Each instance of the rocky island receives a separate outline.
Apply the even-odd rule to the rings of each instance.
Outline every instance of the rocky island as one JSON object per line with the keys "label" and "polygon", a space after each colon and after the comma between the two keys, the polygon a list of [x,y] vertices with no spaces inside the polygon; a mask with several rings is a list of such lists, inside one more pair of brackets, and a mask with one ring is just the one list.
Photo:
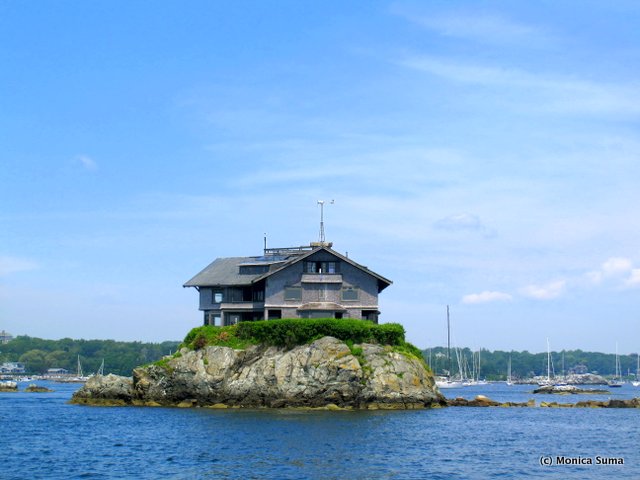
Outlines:
{"label": "rocky island", "polygon": [[134,369],[132,377],[95,376],[73,395],[71,403],[95,405],[133,405],[224,408],[234,407],[257,408],[390,409],[412,409],[442,406],[447,402],[435,387],[434,378],[417,349],[404,341],[404,329],[398,324],[377,325],[361,320],[331,320],[277,320],[241,323],[230,327],[199,327],[188,334],[179,352],[156,363]]}

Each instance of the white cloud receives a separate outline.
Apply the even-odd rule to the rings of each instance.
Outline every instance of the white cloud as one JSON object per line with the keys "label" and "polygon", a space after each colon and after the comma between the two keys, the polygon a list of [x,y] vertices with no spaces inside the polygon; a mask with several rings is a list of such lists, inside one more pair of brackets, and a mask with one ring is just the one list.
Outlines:
{"label": "white cloud", "polygon": [[506,293],[495,291],[485,291],[480,293],[474,294],[468,294],[463,297],[462,302],[466,304],[474,304],[491,302],[498,301],[507,301],[512,299],[512,296]]}
{"label": "white cloud", "polygon": [[38,264],[30,260],[22,258],[5,256],[0,256],[0,276],[5,276],[10,274],[19,272],[24,271],[33,270],[38,268]]}
{"label": "white cloud", "polygon": [[94,159],[86,155],[77,155],[76,159],[84,168],[88,170],[93,171],[97,170],[98,166]]}
{"label": "white cloud", "polygon": [[[604,280],[619,279],[632,275],[633,269],[633,264],[630,259],[623,257],[612,257],[602,263],[600,269],[588,272],[586,276],[593,284],[601,284]],[[628,284],[631,278],[626,280]]]}
{"label": "white cloud", "polygon": [[640,286],[640,268],[634,268],[636,269],[632,269],[629,277],[626,281],[626,285],[632,287]]}
{"label": "white cloud", "polygon": [[543,285],[529,285],[519,290],[525,296],[536,299],[543,300],[556,298],[562,295],[566,288],[566,280],[559,280]]}
{"label": "white cloud", "polygon": [[631,270],[632,270],[632,262],[630,259],[621,257],[615,257],[609,259],[602,264],[602,271],[605,276],[616,276],[625,274]]}

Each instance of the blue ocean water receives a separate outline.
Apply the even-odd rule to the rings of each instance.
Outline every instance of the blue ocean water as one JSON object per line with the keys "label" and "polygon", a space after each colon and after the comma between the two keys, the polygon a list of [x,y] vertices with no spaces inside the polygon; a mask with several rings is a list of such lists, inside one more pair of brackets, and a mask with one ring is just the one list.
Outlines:
{"label": "blue ocean water", "polygon": [[[52,393],[0,393],[0,479],[69,479],[73,478],[118,479],[219,479],[424,479],[486,479],[563,478],[569,479],[640,478],[640,409],[462,408],[452,408],[416,411],[333,412],[277,410],[225,410],[131,407],[90,407],[66,404],[78,385],[37,382],[56,391]],[[533,396],[531,386],[511,386],[495,384],[443,391],[447,397],[483,394],[500,401],[578,401],[586,396]],[[554,463],[558,456],[596,460],[596,456],[622,458],[625,465],[541,465],[541,459],[551,457]],[[626,386],[609,395],[589,397],[599,399],[640,397],[640,389]]]}

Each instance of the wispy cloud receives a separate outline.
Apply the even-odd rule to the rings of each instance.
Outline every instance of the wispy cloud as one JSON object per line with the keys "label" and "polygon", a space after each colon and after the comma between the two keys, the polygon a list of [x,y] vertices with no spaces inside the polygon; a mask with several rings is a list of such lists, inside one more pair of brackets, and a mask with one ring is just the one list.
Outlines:
{"label": "wispy cloud", "polygon": [[400,65],[463,84],[469,84],[490,87],[526,90],[528,94],[521,97],[529,100],[530,109],[534,107],[538,111],[563,113],[640,115],[640,90],[636,85],[599,83],[566,76],[541,73],[533,73],[522,69],[482,65],[424,55],[409,55],[399,61]]}
{"label": "wispy cloud", "polygon": [[540,300],[544,300],[553,299],[561,296],[565,291],[567,282],[564,280],[558,280],[542,285],[529,285],[519,290],[521,294],[527,297]]}
{"label": "wispy cloud", "polygon": [[402,15],[414,23],[436,32],[440,35],[496,44],[509,43],[545,44],[549,42],[549,33],[536,27],[515,21],[504,16],[493,14],[448,14],[413,14]]}
{"label": "wispy cloud", "polygon": [[495,235],[494,231],[486,226],[481,220],[479,216],[468,213],[461,213],[448,216],[440,219],[433,223],[434,228],[441,230],[454,232],[459,231],[465,231],[478,232],[487,237]]}
{"label": "wispy cloud", "polygon": [[0,256],[0,276],[6,276],[15,273],[25,271],[33,270],[39,267],[37,263],[31,260],[23,258],[7,256]]}
{"label": "wispy cloud", "polygon": [[95,160],[92,158],[86,155],[79,155],[77,156],[76,157],[76,161],[86,169],[86,170],[93,171],[97,170],[98,166]]}
{"label": "wispy cloud", "polygon": [[499,301],[507,301],[512,300],[512,296],[506,293],[497,291],[482,291],[484,292],[465,295],[462,300],[463,303],[468,304],[475,304],[492,302]]}

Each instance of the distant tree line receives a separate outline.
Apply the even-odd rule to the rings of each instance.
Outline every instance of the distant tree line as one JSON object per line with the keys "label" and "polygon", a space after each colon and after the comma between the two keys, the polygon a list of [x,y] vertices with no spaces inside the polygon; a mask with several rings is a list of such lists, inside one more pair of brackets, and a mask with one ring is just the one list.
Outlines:
{"label": "distant tree line", "polygon": [[77,372],[78,355],[80,359],[84,375],[97,372],[104,359],[104,374],[111,373],[130,376],[134,367],[159,360],[163,356],[175,352],[180,342],[176,341],[168,341],[159,343],[126,342],[110,340],[77,340],[66,338],[59,340],[48,340],[26,336],[19,336],[6,344],[0,345],[0,363],[9,362],[20,362],[24,364],[27,372],[34,374],[46,372],[50,368],[64,368],[73,373]]}
{"label": "distant tree line", "polygon": [[[547,372],[547,352],[531,353],[527,351],[490,351],[482,349],[480,355],[480,377],[489,380],[505,380],[507,373],[509,360],[511,356],[511,369],[513,378],[528,378],[539,375],[546,376]],[[580,373],[595,373],[606,376],[615,375],[615,354],[608,354],[596,352],[587,352],[580,350],[568,350],[559,352],[551,352],[552,368],[556,376],[562,375],[563,371],[568,374],[572,371]],[[422,350],[425,359],[435,373],[441,375],[446,374],[449,363],[446,346]],[[451,368],[452,374],[458,374],[460,364],[464,370],[473,371],[474,354],[477,362],[478,352],[473,352],[468,348],[457,349],[451,348]],[[622,376],[631,378],[635,377],[637,362],[637,354],[619,355]]]}

